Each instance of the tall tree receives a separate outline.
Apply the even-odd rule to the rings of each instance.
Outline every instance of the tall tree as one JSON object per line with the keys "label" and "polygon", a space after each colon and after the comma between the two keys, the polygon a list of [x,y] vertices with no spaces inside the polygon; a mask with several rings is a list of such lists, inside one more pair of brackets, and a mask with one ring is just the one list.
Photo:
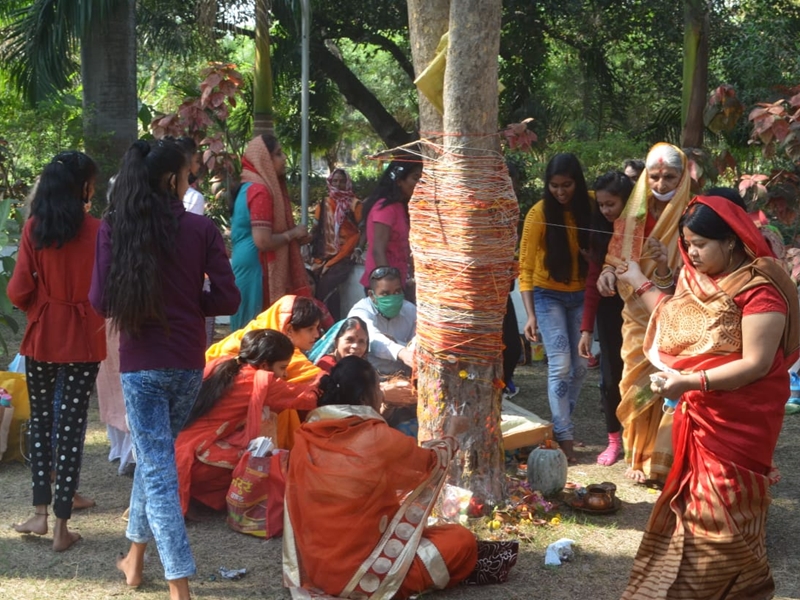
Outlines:
{"label": "tall tree", "polygon": [[270,42],[269,29],[270,25],[268,0],[255,0],[255,58],[253,88],[254,102],[253,136],[265,133],[272,133],[274,128],[273,113],[273,82],[270,52]]}
{"label": "tall tree", "polygon": [[[442,36],[448,31],[449,23],[450,0],[407,0],[409,19],[409,36],[411,43],[411,48],[416,77],[418,77],[435,55],[436,49]],[[442,116],[438,111],[422,93],[418,91],[420,132],[424,137],[428,132],[442,132]]]}
{"label": "tall tree", "polygon": [[102,170],[107,175],[114,173],[122,156],[138,134],[137,112],[135,0],[119,0],[104,17],[90,23],[82,33],[80,45],[81,55],[81,78],[83,87],[84,129],[84,142],[87,152],[99,162]]}
{"label": "tall tree", "polygon": [[72,59],[78,49],[82,49],[81,72],[83,87],[85,142],[86,150],[107,167],[106,174],[110,174],[126,148],[136,137],[137,123],[135,29],[135,0],[88,0],[80,2],[60,2],[56,0],[36,0],[16,3],[6,14],[10,24],[1,31],[6,41],[0,50],[0,59],[8,68],[15,84],[32,104],[69,87],[76,67]]}
{"label": "tall tree", "polygon": [[698,148],[702,146],[704,129],[703,114],[708,93],[709,35],[709,22],[710,0],[684,0],[684,27],[683,78],[681,121],[682,128],[681,143],[682,147]]}
{"label": "tall tree", "polygon": [[[481,500],[494,505],[504,497],[503,457],[500,424],[502,377],[501,358],[501,326],[512,275],[518,208],[499,152],[498,129],[498,62],[502,0],[459,0],[449,4],[449,43],[444,81],[443,150],[439,156],[425,159],[425,174],[411,202],[411,238],[415,259],[418,307],[418,338],[417,351],[420,441],[455,434],[460,444],[459,458],[450,467],[449,482],[468,488]],[[409,3],[411,23],[431,22],[426,11],[432,3]],[[430,47],[436,43],[412,41],[412,47]],[[428,33],[416,26],[411,35]],[[438,30],[428,32],[438,40]]]}

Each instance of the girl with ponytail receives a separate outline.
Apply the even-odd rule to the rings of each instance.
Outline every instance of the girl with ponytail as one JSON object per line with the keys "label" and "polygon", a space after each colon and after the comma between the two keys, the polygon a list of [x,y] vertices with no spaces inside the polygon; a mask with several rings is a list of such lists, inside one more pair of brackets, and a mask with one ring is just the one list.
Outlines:
{"label": "girl with ponytail", "polygon": [[[13,526],[17,532],[44,535],[48,530],[48,506],[52,503],[56,521],[53,533],[53,550],[64,551],[80,539],[80,535],[67,529],[81,467],[82,452],[89,399],[100,363],[106,356],[104,321],[89,305],[89,292],[96,239],[100,221],[85,213],[94,193],[97,168],[93,160],[80,151],[60,152],[44,169],[34,192],[30,216],[23,229],[16,266],[6,289],[11,302],[26,313],[27,324],[19,353],[26,357],[26,376],[31,412],[30,428],[32,455],[31,462],[34,514],[28,521]],[[54,454],[51,443],[56,383],[59,376],[68,382],[64,388],[63,405],[55,424],[58,438]],[[55,472],[55,497],[51,488],[51,471]]]}
{"label": "girl with ponytail", "polygon": [[176,455],[182,511],[186,514],[190,509],[190,501],[194,500],[216,510],[224,510],[233,472],[246,450],[249,442],[260,435],[267,435],[275,440],[275,414],[287,409],[309,410],[317,407],[317,386],[296,386],[286,381],[287,368],[295,349],[289,337],[280,332],[269,329],[255,329],[244,334],[236,357],[224,357],[211,361],[206,365],[205,376],[198,398],[183,430],[176,440]]}
{"label": "girl with ponytail", "polygon": [[[117,563],[129,586],[136,587],[141,583],[145,549],[151,538],[156,542],[173,600],[189,599],[188,579],[196,570],[181,514],[175,465],[174,442],[195,401],[202,379],[206,341],[205,316],[229,315],[238,308],[239,297],[221,235],[210,219],[186,212],[181,200],[188,186],[189,162],[185,153],[174,140],[165,139],[153,144],[139,140],[126,151],[112,191],[109,206],[100,229],[90,297],[93,306],[107,317],[120,335],[120,376],[133,445],[137,458],[126,536],[132,542],[129,553]],[[210,279],[210,290],[202,289],[205,275]]]}

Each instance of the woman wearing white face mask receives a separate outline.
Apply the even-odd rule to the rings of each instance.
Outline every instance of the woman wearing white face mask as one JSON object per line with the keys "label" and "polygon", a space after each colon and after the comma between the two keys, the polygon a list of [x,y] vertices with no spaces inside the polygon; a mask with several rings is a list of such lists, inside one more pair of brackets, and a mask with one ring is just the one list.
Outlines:
{"label": "woman wearing white face mask", "polygon": [[596,285],[602,295],[609,296],[618,292],[624,301],[622,337],[623,376],[620,385],[621,400],[616,414],[623,427],[623,438],[628,477],[640,483],[650,480],[664,481],[672,463],[671,414],[663,409],[663,397],[650,391],[650,374],[656,372],[642,352],[644,337],[650,315],[639,298],[645,291],[617,281],[614,269],[630,260],[639,261],[643,273],[653,285],[665,291],[672,291],[675,274],[682,263],[678,248],[680,218],[691,196],[691,181],[685,154],[678,147],[659,142],[648,153],[645,170],[641,175],[620,218],[616,221],[603,272]]}

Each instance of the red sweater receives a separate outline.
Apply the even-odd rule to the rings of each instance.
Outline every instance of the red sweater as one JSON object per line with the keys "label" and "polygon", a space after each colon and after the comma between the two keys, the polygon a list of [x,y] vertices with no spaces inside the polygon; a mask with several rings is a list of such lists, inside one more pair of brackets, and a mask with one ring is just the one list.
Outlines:
{"label": "red sweater", "polygon": [[26,313],[27,325],[19,353],[38,361],[58,363],[79,362],[100,362],[106,358],[106,343],[104,319],[96,313],[89,303],[88,297],[95,254],[95,244],[100,221],[87,214],[78,235],[60,248],[54,246],[37,250],[32,238],[33,218],[27,220],[23,230],[16,266],[7,288],[7,294],[12,303]]}

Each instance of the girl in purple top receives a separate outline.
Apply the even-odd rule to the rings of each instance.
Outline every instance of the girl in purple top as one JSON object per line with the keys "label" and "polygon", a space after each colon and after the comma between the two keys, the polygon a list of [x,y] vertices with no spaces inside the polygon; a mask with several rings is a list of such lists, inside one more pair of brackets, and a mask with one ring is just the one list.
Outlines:
{"label": "girl in purple top", "polygon": [[365,270],[360,282],[365,288],[369,288],[369,275],[377,266],[393,266],[401,272],[401,284],[405,286],[408,276],[411,255],[409,241],[409,223],[408,204],[422,172],[422,164],[410,154],[408,157],[396,158],[387,166],[376,188],[363,204],[363,218],[366,224],[368,250],[365,260]]}
{"label": "girl in purple top", "polygon": [[[131,587],[141,584],[145,549],[150,539],[155,539],[173,600],[189,600],[188,578],[197,571],[186,534],[179,498],[173,443],[193,405],[202,380],[206,340],[204,316],[229,315],[236,311],[240,300],[221,235],[210,219],[186,212],[181,200],[188,186],[189,160],[174,140],[160,140],[151,147],[146,141],[136,141],[126,153],[110,196],[110,204],[99,231],[90,300],[95,309],[111,319],[112,325],[120,331],[120,376],[137,464],[131,495],[127,536],[131,543],[130,551],[117,564]],[[210,280],[210,290],[203,290],[204,275]]]}

